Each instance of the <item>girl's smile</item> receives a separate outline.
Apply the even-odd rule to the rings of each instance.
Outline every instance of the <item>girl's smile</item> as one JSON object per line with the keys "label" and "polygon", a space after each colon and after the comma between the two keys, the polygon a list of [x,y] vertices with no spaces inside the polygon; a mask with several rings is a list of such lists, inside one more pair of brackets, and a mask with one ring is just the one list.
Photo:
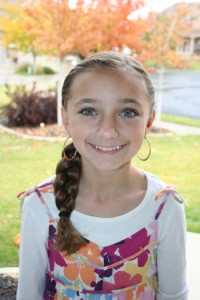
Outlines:
{"label": "girl's smile", "polygon": [[91,144],[88,144],[99,153],[106,154],[115,154],[119,152],[119,151],[127,145],[123,144],[125,145],[111,146],[103,146]]}

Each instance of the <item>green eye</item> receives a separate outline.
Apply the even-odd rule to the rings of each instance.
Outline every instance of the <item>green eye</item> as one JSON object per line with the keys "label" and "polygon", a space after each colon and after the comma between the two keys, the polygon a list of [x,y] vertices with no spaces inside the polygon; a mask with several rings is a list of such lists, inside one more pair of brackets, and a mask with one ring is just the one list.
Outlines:
{"label": "green eye", "polygon": [[130,118],[134,117],[136,115],[135,111],[134,111],[131,109],[128,109],[124,110],[121,114],[123,117]]}
{"label": "green eye", "polygon": [[87,116],[91,116],[96,115],[96,113],[94,109],[92,108],[85,108],[81,110],[80,113]]}

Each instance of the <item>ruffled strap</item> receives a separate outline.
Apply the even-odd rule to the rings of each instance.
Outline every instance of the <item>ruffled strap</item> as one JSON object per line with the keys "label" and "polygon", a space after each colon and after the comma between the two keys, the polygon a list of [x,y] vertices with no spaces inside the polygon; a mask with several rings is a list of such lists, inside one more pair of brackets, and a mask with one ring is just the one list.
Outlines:
{"label": "ruffled strap", "polygon": [[159,217],[166,203],[170,196],[175,200],[180,203],[182,204],[184,201],[180,194],[178,192],[176,188],[172,186],[166,186],[166,188],[158,192],[155,197],[155,201],[157,201],[163,196],[162,202],[159,207],[157,211],[155,216],[155,220],[157,220]]}
{"label": "ruffled strap", "polygon": [[41,202],[45,207],[48,215],[49,217],[49,221],[50,223],[54,222],[54,219],[50,211],[48,206],[45,201],[43,196],[42,193],[52,193],[54,192],[53,185],[53,180],[50,181],[45,183],[34,187],[26,191],[22,192],[17,195],[17,197],[20,201],[20,207],[22,212],[23,203],[24,205],[24,200],[29,196],[34,193],[36,193]]}

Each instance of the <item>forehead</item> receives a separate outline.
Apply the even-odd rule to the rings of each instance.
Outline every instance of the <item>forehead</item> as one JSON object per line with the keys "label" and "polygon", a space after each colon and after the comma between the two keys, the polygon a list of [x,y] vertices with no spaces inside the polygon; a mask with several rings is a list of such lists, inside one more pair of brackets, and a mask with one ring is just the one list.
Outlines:
{"label": "forehead", "polygon": [[119,69],[97,68],[93,68],[95,69],[90,69],[82,72],[75,77],[71,86],[71,96],[79,92],[88,92],[97,89],[101,89],[102,93],[107,90],[114,89],[118,92],[125,89],[130,92],[133,91],[139,91],[147,96],[148,94],[146,85],[145,81],[140,73],[135,70]]}

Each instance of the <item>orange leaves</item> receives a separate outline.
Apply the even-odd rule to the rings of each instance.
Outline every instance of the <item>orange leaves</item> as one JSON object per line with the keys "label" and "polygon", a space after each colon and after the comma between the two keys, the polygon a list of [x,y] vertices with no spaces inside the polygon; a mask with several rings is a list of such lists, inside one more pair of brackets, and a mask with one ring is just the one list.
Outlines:
{"label": "orange leaves", "polygon": [[99,37],[97,50],[122,49],[126,46],[130,47],[133,51],[138,50],[142,47],[140,42],[142,35],[138,36],[138,32],[142,32],[142,27],[140,27],[139,21],[134,21],[130,19],[130,15],[140,6],[143,4],[143,1],[131,1],[129,0],[125,1],[121,0],[113,1],[111,6],[111,1],[98,1],[95,11],[94,10],[96,20],[98,20],[94,24],[95,32],[97,32]]}
{"label": "orange leaves", "polygon": [[14,238],[13,243],[14,241],[15,246],[19,247],[20,245],[21,236],[19,232]]}
{"label": "orange leaves", "polygon": [[[77,0],[72,7],[72,1],[68,0],[62,0],[58,1],[50,0],[39,0],[37,1],[28,1],[19,7],[22,14],[21,20],[24,20],[18,28],[25,33],[24,38],[30,43],[32,48],[38,52],[57,56],[63,59],[68,53],[78,53],[84,56],[88,56],[92,52],[115,49],[122,49],[125,45],[136,51],[141,50],[141,35],[144,31],[142,26],[137,21],[130,20],[130,16],[133,12],[144,4],[144,0],[117,0],[113,1],[109,0],[99,0],[91,1]],[[17,44],[17,39],[13,39],[11,43]],[[5,34],[8,35],[8,29]],[[10,25],[12,23],[10,18]]]}
{"label": "orange leaves", "polygon": [[71,48],[69,37],[70,37],[70,32],[73,31],[73,27],[70,24],[72,16],[74,12],[68,5],[68,1],[61,0],[63,1],[43,0],[45,1],[37,1],[32,5],[25,8],[28,19],[26,25],[27,29],[28,29],[37,36],[35,43],[36,48],[40,50],[41,52],[58,56],[61,58],[63,58]]}

